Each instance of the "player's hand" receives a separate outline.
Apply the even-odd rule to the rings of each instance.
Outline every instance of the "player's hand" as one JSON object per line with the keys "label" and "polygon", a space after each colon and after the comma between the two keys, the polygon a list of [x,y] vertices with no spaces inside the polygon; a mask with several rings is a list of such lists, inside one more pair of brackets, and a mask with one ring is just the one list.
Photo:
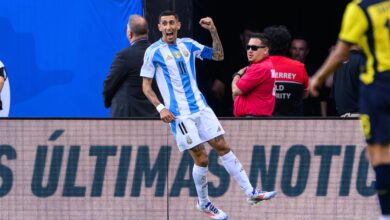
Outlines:
{"label": "player's hand", "polygon": [[174,121],[175,120],[175,116],[167,109],[165,108],[161,110],[160,115],[161,120],[165,122],[165,123],[169,123]]}
{"label": "player's hand", "polygon": [[319,95],[319,91],[318,91],[321,86],[322,82],[320,78],[319,76],[318,78],[318,74],[316,74],[310,79],[309,88],[309,93],[314,97],[318,97]]}
{"label": "player's hand", "polygon": [[210,17],[204,17],[206,18],[202,18],[199,22],[199,23],[201,26],[202,27],[210,31],[212,31],[216,29],[213,21]]}

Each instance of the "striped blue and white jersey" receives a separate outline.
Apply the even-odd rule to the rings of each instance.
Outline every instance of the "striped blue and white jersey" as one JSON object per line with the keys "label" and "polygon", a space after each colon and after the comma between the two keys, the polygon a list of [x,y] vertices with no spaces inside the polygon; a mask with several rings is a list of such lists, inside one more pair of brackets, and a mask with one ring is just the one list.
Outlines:
{"label": "striped blue and white jersey", "polygon": [[178,38],[175,44],[167,44],[161,39],[150,46],[148,48],[145,53],[143,66],[142,66],[140,76],[150,78],[155,78],[159,89],[164,101],[165,106],[176,116],[181,115],[189,115],[199,111],[208,106],[203,95],[199,90],[196,79],[195,58],[206,59],[212,59],[213,49],[188,38]]}

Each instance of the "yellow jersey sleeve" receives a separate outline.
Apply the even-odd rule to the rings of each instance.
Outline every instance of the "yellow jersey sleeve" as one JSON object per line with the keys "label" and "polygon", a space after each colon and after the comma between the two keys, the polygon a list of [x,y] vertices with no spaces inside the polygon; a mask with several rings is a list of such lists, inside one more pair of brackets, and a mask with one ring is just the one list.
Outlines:
{"label": "yellow jersey sleeve", "polygon": [[367,19],[362,9],[358,6],[356,1],[352,1],[354,2],[349,3],[344,13],[342,23],[341,30],[339,34],[339,39],[350,43],[357,44],[361,39],[366,31],[368,27],[368,24]]}

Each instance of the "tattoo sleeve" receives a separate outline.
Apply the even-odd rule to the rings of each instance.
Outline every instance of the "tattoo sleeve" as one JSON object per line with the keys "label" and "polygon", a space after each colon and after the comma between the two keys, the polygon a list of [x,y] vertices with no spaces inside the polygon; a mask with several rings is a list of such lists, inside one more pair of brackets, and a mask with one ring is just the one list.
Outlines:
{"label": "tattoo sleeve", "polygon": [[220,61],[222,61],[224,58],[224,53],[221,41],[220,40],[219,36],[216,29],[212,30],[210,30],[211,35],[213,43],[212,42],[213,48],[213,60]]}

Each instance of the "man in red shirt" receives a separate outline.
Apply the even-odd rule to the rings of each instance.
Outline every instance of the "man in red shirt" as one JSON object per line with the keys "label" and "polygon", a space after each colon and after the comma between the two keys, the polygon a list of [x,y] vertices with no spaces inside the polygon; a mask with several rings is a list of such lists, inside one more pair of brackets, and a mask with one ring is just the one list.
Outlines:
{"label": "man in red shirt", "polygon": [[271,26],[264,29],[264,33],[269,39],[272,46],[269,52],[270,54],[270,58],[274,66],[275,72],[274,76],[276,81],[276,101],[273,116],[303,116],[303,98],[307,97],[309,83],[308,76],[304,64],[298,61],[288,58],[287,54],[291,38],[291,36],[288,30],[285,26]]}
{"label": "man in red shirt", "polygon": [[250,65],[240,70],[234,75],[232,83],[232,90],[234,102],[234,117],[247,116],[272,116],[275,103],[275,80],[273,77],[273,65],[269,58],[269,41],[265,35],[261,33],[254,33],[251,37],[246,48],[247,48],[247,57]]}

